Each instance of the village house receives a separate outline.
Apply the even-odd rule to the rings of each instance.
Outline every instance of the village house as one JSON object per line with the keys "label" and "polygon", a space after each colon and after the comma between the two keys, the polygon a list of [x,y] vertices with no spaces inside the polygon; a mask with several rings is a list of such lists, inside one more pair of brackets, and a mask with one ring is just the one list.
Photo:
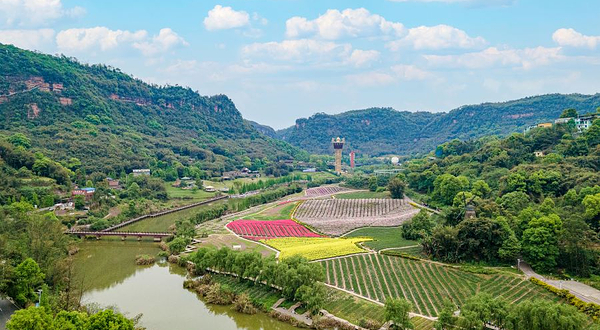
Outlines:
{"label": "village house", "polygon": [[149,176],[151,173],[150,169],[133,169],[132,173],[133,173],[134,176],[140,176],[145,175]]}
{"label": "village house", "polygon": [[119,190],[123,188],[121,186],[119,180],[113,179],[109,177],[105,179],[106,180],[108,184],[108,188],[113,189]]}
{"label": "village house", "polygon": [[75,187],[75,188],[72,192],[72,197],[79,196],[84,196],[85,200],[90,200],[93,196],[95,192],[95,188],[91,188],[87,187],[85,188],[81,188]]}
{"label": "village house", "polygon": [[207,186],[203,189],[207,192],[216,192],[216,189],[212,186]]}

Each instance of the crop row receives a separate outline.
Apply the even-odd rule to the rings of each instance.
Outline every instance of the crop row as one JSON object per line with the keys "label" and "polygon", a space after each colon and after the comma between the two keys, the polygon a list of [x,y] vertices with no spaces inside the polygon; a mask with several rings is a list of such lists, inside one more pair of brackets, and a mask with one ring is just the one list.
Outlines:
{"label": "crop row", "polygon": [[327,277],[327,283],[345,289],[350,290],[362,296],[382,302],[391,297],[401,297],[412,303],[414,311],[423,315],[436,316],[442,308],[444,299],[448,298],[459,306],[476,293],[483,291],[511,302],[516,303],[533,298],[553,299],[538,288],[519,277],[506,275],[478,275],[465,272],[438,264],[382,255],[369,254],[331,260],[322,261]]}
{"label": "crop row", "polygon": [[228,228],[238,235],[248,239],[257,240],[284,237],[320,237],[320,235],[312,232],[305,227],[291,220],[258,221],[256,220],[238,220],[228,223],[226,228]]}
{"label": "crop row", "polygon": [[310,260],[316,260],[367,252],[356,244],[368,240],[364,238],[332,238],[322,237],[318,238],[310,237],[290,237],[288,238],[281,238],[262,240],[260,241],[280,251],[280,258],[284,259],[296,255],[302,256]]}
{"label": "crop row", "polygon": [[325,187],[320,187],[310,188],[305,191],[305,195],[309,197],[314,197],[331,195],[337,193],[344,191],[347,191],[348,189],[337,186],[323,186]]}
{"label": "crop row", "polygon": [[410,208],[406,200],[398,199],[322,199],[318,200],[309,200],[304,202],[297,210],[296,215],[299,218],[312,218],[335,217],[349,218],[376,217],[384,216],[392,213],[396,213]]}

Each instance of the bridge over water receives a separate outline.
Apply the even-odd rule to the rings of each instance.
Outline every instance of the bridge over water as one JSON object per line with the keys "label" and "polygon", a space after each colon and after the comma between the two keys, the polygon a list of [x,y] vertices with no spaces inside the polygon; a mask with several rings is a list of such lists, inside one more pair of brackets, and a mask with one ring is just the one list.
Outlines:
{"label": "bridge over water", "polygon": [[84,238],[88,236],[94,236],[98,239],[105,236],[121,237],[123,241],[128,237],[137,237],[138,240],[140,240],[144,237],[152,237],[155,241],[159,241],[163,238],[173,235],[173,233],[163,232],[133,232],[125,231],[115,232],[117,231],[111,232],[85,231],[67,231],[66,234],[74,235],[80,238]]}

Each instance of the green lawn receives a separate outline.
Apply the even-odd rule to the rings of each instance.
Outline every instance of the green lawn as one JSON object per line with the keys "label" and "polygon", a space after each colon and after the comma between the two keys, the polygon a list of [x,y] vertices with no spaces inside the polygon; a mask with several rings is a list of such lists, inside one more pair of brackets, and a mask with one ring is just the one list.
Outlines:
{"label": "green lawn", "polygon": [[212,192],[213,193],[206,192],[199,189],[195,191],[191,190],[183,189],[171,186],[171,183],[166,183],[165,185],[167,193],[169,199],[182,199],[189,200],[190,203],[205,200],[214,197],[216,193]]}
{"label": "green lawn", "polygon": [[336,193],[335,198],[342,199],[373,199],[390,198],[389,193],[388,191],[381,192],[361,191],[357,191],[359,192],[343,193],[337,194]]}
{"label": "green lawn", "polygon": [[227,202],[227,199],[214,202],[194,207],[171,213],[158,217],[145,219],[119,229],[118,231],[143,231],[160,232],[169,231],[169,229],[177,220],[189,218],[203,208],[210,207],[219,203]]}
{"label": "green lawn", "polygon": [[216,274],[211,274],[212,278],[217,282],[228,287],[237,294],[246,293],[250,296],[251,300],[260,305],[264,310],[268,310],[272,306],[281,298],[281,292],[277,290],[261,284],[256,284],[253,282],[245,280],[240,280],[235,277]]}
{"label": "green lawn", "polygon": [[387,248],[392,248],[405,247],[419,244],[418,242],[404,239],[401,235],[402,231],[401,227],[369,227],[356,230],[345,236],[346,237],[370,237],[375,240],[362,243],[366,246],[377,251]]}
{"label": "green lawn", "polygon": [[291,214],[295,207],[296,207],[297,203],[290,203],[282,205],[278,205],[272,208],[263,209],[256,213],[243,217],[243,219],[254,220],[282,220],[291,219]]}

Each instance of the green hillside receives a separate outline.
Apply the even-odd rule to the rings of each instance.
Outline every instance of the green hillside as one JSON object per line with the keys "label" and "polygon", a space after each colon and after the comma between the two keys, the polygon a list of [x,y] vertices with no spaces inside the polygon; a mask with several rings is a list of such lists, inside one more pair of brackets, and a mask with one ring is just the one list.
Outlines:
{"label": "green hillside", "polygon": [[473,139],[489,135],[506,135],[513,132],[519,132],[529,125],[557,119],[565,108],[576,108],[581,113],[593,112],[600,104],[600,95],[560,94],[549,94],[500,103],[488,103],[460,107],[447,113],[413,112],[399,111],[389,108],[375,108],[351,111],[335,115],[319,113],[307,118],[297,119],[295,126],[277,132],[279,138],[313,153],[330,153],[330,141],[332,137],[341,136],[346,138],[348,149],[371,155],[396,154],[408,154],[418,152],[426,152],[438,145],[456,138],[463,140]]}
{"label": "green hillside", "polygon": [[23,50],[0,44],[0,135],[10,136],[18,131],[31,140],[32,151],[40,151],[62,164],[76,163],[87,172],[120,173],[129,171],[134,168],[149,167],[157,171],[187,168],[192,165],[211,174],[251,165],[260,166],[271,160],[307,157],[305,153],[285,143],[262,135],[244,120],[232,101],[225,95],[205,97],[190,89],[177,86],[164,86],[150,85],[123,73],[118,69],[102,65],[85,65],[72,58],[52,56]]}

